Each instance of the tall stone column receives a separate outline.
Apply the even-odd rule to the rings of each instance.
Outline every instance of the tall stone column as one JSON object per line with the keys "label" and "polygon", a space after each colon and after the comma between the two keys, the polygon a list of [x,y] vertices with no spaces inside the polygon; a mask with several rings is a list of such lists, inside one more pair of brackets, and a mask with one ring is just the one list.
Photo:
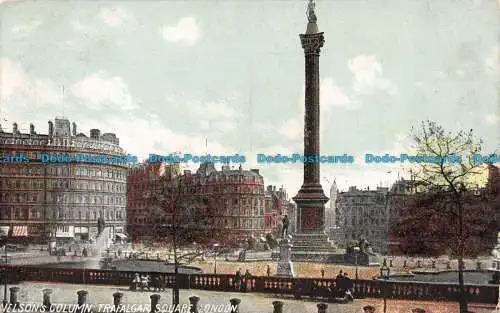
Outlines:
{"label": "tall stone column", "polygon": [[320,50],[323,46],[325,42],[323,32],[319,32],[313,8],[309,10],[309,21],[305,35],[300,33],[300,38],[305,57],[305,105],[304,128],[304,156],[311,159],[304,162],[303,184],[297,195],[293,199],[297,204],[298,217],[297,230],[298,233],[323,233],[325,226],[325,210],[324,205],[329,199],[325,195],[322,187],[320,183],[320,165],[319,161],[320,151],[320,87],[319,62]]}

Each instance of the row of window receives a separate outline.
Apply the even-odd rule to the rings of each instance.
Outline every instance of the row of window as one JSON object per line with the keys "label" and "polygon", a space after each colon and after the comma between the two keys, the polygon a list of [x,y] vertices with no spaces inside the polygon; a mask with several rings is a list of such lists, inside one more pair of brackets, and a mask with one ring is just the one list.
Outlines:
{"label": "row of window", "polygon": [[[126,205],[126,198],[123,196],[115,196],[111,195],[97,196],[81,195],[72,193],[62,194],[47,193],[45,199],[48,203],[52,202],[66,204],[70,203],[83,204],[94,204],[117,205]],[[0,200],[4,203],[35,203],[40,201],[44,201],[44,192],[30,193],[15,193],[15,194],[4,192],[6,193],[0,193]]]}
{"label": "row of window", "polygon": [[[264,219],[261,218],[257,219],[242,219],[220,218],[209,218],[202,223],[198,220],[193,221],[192,225],[195,226],[197,225],[201,227],[209,225],[221,228],[247,229],[264,228]],[[132,224],[139,225],[150,224],[154,221],[150,218],[133,218],[128,221]],[[172,221],[167,217],[166,222],[167,224]],[[186,227],[186,222],[182,224]]]}
{"label": "row of window", "polygon": [[5,174],[40,176],[46,175],[59,176],[81,176],[103,178],[125,181],[126,179],[126,174],[125,170],[107,169],[102,169],[102,165],[99,166],[100,168],[85,167],[64,165],[43,165],[29,166],[23,165],[25,166],[5,166],[0,168],[0,173]]}
{"label": "row of window", "polygon": [[51,209],[44,210],[43,208],[8,208],[0,210],[0,217],[2,220],[15,219],[48,219],[69,220],[73,219],[84,220],[96,220],[101,216],[106,220],[124,221],[126,218],[125,210],[111,210],[99,211],[95,210],[86,212],[60,208],[51,210]]}
{"label": "row of window", "polygon": [[22,189],[62,189],[83,190],[88,190],[104,192],[124,193],[126,188],[124,183],[104,182],[85,181],[77,180],[69,180],[37,179],[16,180],[10,179],[0,179],[0,189],[7,189],[11,188]]}

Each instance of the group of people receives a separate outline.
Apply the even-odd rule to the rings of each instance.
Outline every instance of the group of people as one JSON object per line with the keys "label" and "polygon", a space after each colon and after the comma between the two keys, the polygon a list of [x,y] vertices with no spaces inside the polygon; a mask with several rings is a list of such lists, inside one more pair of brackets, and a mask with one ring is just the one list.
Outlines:
{"label": "group of people", "polygon": [[353,294],[354,292],[354,284],[353,280],[349,278],[347,273],[343,273],[342,269],[336,277],[335,280],[335,290],[331,290],[332,294],[334,292],[338,292],[340,296],[345,297],[347,300],[352,301],[354,300]]}
{"label": "group of people", "polygon": [[134,278],[131,283],[130,290],[134,291],[139,290],[143,291],[147,289],[149,292],[153,287],[153,291],[165,291],[166,289],[166,285],[161,276],[156,276],[152,277],[149,275],[143,275],[145,274],[140,275],[139,273],[135,273]]}
{"label": "group of people", "polygon": [[246,271],[244,275],[241,274],[241,268],[236,271],[236,272],[234,280],[234,287],[236,291],[246,291],[244,292],[250,291],[251,287],[250,281],[251,277],[251,275],[248,269]]}

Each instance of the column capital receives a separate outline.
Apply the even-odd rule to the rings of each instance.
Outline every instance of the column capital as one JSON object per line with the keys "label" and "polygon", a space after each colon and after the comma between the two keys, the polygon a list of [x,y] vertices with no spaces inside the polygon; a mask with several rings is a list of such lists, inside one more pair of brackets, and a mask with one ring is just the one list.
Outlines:
{"label": "column capital", "polygon": [[309,34],[299,34],[302,46],[304,50],[305,55],[318,55],[320,54],[320,50],[323,46],[325,42],[324,38],[324,34],[322,31],[321,33]]}

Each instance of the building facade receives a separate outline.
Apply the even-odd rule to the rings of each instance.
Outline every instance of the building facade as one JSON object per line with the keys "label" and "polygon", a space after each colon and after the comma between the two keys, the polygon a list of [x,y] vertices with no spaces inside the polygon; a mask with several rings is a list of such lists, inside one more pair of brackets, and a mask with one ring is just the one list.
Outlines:
{"label": "building facade", "polygon": [[336,207],[338,190],[337,185],[335,179],[330,188],[330,193],[329,195],[330,199],[328,205],[325,209],[325,230],[329,237],[330,238],[337,238],[336,219],[336,212],[337,208]]}
{"label": "building facade", "polygon": [[71,126],[68,119],[61,117],[48,122],[48,134],[38,134],[31,123],[29,133],[22,133],[15,122],[11,133],[0,128],[0,150],[3,160],[0,170],[0,227],[15,237],[24,237],[26,242],[37,243],[45,242],[51,237],[62,239],[80,238],[84,240],[95,238],[97,231],[97,219],[102,216],[109,230],[109,236],[124,232],[126,221],[126,164],[98,163],[91,161],[68,162],[61,159],[58,163],[42,162],[47,153],[53,156],[63,155],[75,158],[77,154],[102,157],[125,157],[125,152],[119,145],[119,140],[114,133],[101,134],[98,129],[92,129],[89,136],[78,132],[75,122]]}
{"label": "building facade", "polygon": [[363,238],[369,241],[374,252],[383,253],[387,253],[388,229],[390,212],[389,203],[389,193],[388,188],[379,187],[375,190],[360,190],[355,187],[350,187],[348,191],[338,193],[336,201],[338,234],[336,240],[338,245],[342,247],[346,247]]}
{"label": "building facade", "polygon": [[[129,200],[127,208],[129,218],[127,230],[134,240],[157,239],[160,225],[178,224],[185,242],[217,242],[223,244],[243,243],[251,236],[260,238],[278,227],[281,215],[287,211],[284,200],[287,196],[283,188],[278,190],[274,187],[268,187],[268,191],[264,191],[264,180],[257,169],[243,170],[241,166],[237,170],[225,165],[218,171],[212,163],[203,163],[194,174],[189,170],[185,170],[177,175],[177,170],[165,170],[157,171],[154,164],[145,165],[130,170],[128,178],[129,185],[127,196]],[[157,193],[164,195],[169,199],[164,207],[159,208],[157,204],[148,200],[148,195]],[[171,202],[173,207],[168,207]]]}
{"label": "building facade", "polygon": [[142,240],[150,240],[155,239],[156,228],[151,226],[155,220],[150,211],[147,200],[145,196],[146,192],[153,190],[157,190],[161,182],[161,178],[167,175],[172,177],[176,177],[180,175],[180,168],[179,164],[152,163],[153,164],[143,163],[130,168],[127,174],[127,232],[133,241]]}

